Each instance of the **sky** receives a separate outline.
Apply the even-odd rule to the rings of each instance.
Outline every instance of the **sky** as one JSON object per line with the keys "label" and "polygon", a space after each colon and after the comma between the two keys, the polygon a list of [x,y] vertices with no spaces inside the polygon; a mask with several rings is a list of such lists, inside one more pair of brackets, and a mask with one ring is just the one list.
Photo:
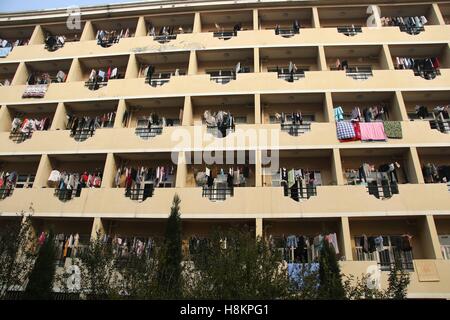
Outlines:
{"label": "sky", "polygon": [[59,8],[63,8],[75,5],[81,6],[92,5],[107,4],[111,4],[123,2],[136,2],[137,0],[131,1],[133,0],[0,0],[0,12],[11,12],[31,10],[48,9]]}

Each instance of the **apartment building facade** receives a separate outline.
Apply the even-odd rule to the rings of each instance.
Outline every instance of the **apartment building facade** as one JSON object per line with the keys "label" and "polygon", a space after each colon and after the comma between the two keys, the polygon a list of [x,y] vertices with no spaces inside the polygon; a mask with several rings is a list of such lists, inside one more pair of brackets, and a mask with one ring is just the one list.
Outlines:
{"label": "apartment building facade", "polygon": [[[231,1],[162,1],[0,14],[0,182],[0,228],[19,219],[18,212],[31,213],[36,236],[52,226],[59,235],[79,235],[79,245],[100,234],[115,237],[147,239],[161,237],[174,194],[180,195],[185,249],[188,255],[190,239],[206,237],[214,227],[247,226],[276,245],[290,263],[314,260],[314,238],[333,234],[343,273],[359,276],[370,273],[385,287],[388,267],[398,255],[411,275],[409,297],[450,298],[450,144],[448,108],[450,101],[450,1],[398,1],[254,1],[238,3]],[[312,241],[304,256],[284,240],[292,235]]]}

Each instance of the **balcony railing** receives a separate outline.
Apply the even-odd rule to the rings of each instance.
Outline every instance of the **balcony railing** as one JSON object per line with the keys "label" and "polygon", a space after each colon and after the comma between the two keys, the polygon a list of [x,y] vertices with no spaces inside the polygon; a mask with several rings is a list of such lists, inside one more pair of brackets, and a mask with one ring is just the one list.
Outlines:
{"label": "balcony railing", "polygon": [[227,40],[232,38],[233,37],[237,36],[237,31],[222,31],[218,32],[214,32],[212,36],[223,40]]}
{"label": "balcony railing", "polygon": [[355,67],[347,68],[346,71],[346,75],[356,80],[367,80],[368,78],[373,76],[372,68],[370,67],[362,66],[364,67]]}
{"label": "balcony railing", "polygon": [[169,82],[172,74],[170,73],[161,73],[157,74],[153,74],[151,79],[150,80],[147,76],[144,83],[149,84],[153,87],[161,86]]}
{"label": "balcony railing", "polygon": [[222,201],[226,200],[227,197],[233,197],[234,195],[234,187],[230,187],[225,184],[227,183],[221,183],[216,186],[203,186],[202,191],[202,197],[207,197],[212,201]]}
{"label": "balcony railing", "polygon": [[275,29],[275,34],[278,35],[279,35],[285,38],[289,38],[294,36],[295,35],[300,33],[299,30],[289,29]]}
{"label": "balcony railing", "polygon": [[141,138],[146,140],[148,139],[162,134],[163,128],[162,126],[157,126],[159,127],[149,127],[151,128],[145,127],[139,127],[135,129],[135,134]]}
{"label": "balcony railing", "polygon": [[154,184],[152,183],[146,183],[144,187],[142,188],[127,188],[125,191],[125,197],[129,197],[132,200],[138,201],[140,202],[144,201],[148,198],[153,196],[154,192]]}
{"label": "balcony railing", "polygon": [[102,87],[107,86],[108,82],[109,81],[101,81],[93,80],[89,80],[85,82],[85,87],[88,87],[88,89],[93,90],[97,90]]}
{"label": "balcony railing", "polygon": [[281,131],[284,132],[288,133],[290,135],[294,136],[298,136],[307,132],[311,131],[311,125],[310,123],[300,124],[296,124],[282,123],[281,126]]}
{"label": "balcony railing", "polygon": [[58,42],[53,45],[51,45],[45,44],[44,48],[50,52],[53,52],[59,49],[64,47],[64,44],[63,44],[59,42]]}
{"label": "balcony railing", "polygon": [[414,69],[414,74],[415,76],[419,76],[427,80],[431,80],[436,78],[436,77],[441,75],[441,73],[439,69],[435,69],[435,68],[428,69],[418,68],[419,69]]}
{"label": "balcony railing", "polygon": [[229,134],[234,132],[235,130],[235,128],[230,126],[225,126],[220,128],[216,125],[217,126],[212,126],[208,125],[207,128],[207,133],[211,134],[215,137],[220,138],[226,137]]}
{"label": "balcony railing", "polygon": [[32,132],[11,132],[9,136],[9,139],[16,143],[21,143],[31,138],[32,134]]}
{"label": "balcony railing", "polygon": [[435,129],[443,133],[448,134],[450,133],[450,120],[444,120],[434,119],[436,120],[431,120],[429,121],[431,129]]}
{"label": "balcony railing", "polygon": [[405,32],[411,35],[416,35],[420,34],[420,33],[425,31],[425,29],[423,26],[419,27],[413,26],[409,26],[401,25],[403,26],[399,26],[399,28],[401,32]]}
{"label": "balcony railing", "polygon": [[119,43],[120,37],[121,36],[110,36],[110,37],[103,39],[98,39],[96,43],[102,47],[106,48],[110,47],[116,43]]}
{"label": "balcony railing", "polygon": [[95,132],[95,129],[83,128],[81,129],[77,129],[74,134],[71,134],[71,136],[74,140],[78,142],[82,142],[93,136]]}
{"label": "balcony railing", "polygon": [[441,251],[444,259],[449,260],[450,260],[450,245],[441,245]]}
{"label": "balcony railing", "polygon": [[284,192],[284,196],[289,197],[298,202],[301,200],[306,200],[313,196],[317,196],[317,188],[315,185],[309,184],[303,186],[303,184],[298,181],[290,188],[289,188],[287,184],[283,183]]}
{"label": "balcony railing", "polygon": [[2,200],[12,195],[14,188],[4,188],[0,189],[0,200]]}
{"label": "balcony railing", "polygon": [[356,255],[356,261],[376,261],[382,271],[389,271],[394,264],[396,260],[400,260],[402,265],[402,269],[409,271],[414,271],[413,258],[412,251],[405,251],[398,249],[395,247],[390,247],[381,251],[368,252],[364,252],[362,247],[355,247]]}
{"label": "balcony railing", "polygon": [[379,199],[387,199],[391,198],[394,194],[399,194],[398,184],[396,182],[392,183],[388,182],[390,181],[384,180],[386,181],[380,183],[375,181],[368,183],[367,187],[369,194],[374,196]]}
{"label": "balcony railing", "polygon": [[58,188],[54,190],[54,196],[56,197],[63,202],[71,200],[76,197],[80,197],[81,192],[77,192],[79,191],[75,189],[62,189]]}
{"label": "balcony railing", "polygon": [[362,29],[361,27],[347,26],[340,26],[342,27],[337,27],[338,34],[339,33],[341,33],[347,36],[354,36],[358,34],[358,33],[362,33]]}
{"label": "balcony railing", "polygon": [[[236,72],[233,70],[221,70],[217,71],[210,71],[206,73],[210,75],[210,80],[215,82],[219,84],[226,84],[233,80],[236,80]],[[247,67],[242,67],[239,73],[249,73],[251,68]]]}
{"label": "balcony railing", "polygon": [[169,34],[167,35],[157,35],[153,37],[154,41],[158,41],[157,42],[162,44],[172,41],[170,40],[174,40],[178,37],[177,36],[176,34]]}

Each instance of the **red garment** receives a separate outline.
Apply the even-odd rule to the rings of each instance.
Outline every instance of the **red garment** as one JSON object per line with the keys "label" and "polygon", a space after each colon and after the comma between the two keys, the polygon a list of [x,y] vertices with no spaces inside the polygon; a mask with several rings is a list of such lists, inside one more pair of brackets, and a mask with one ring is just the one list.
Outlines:
{"label": "red garment", "polygon": [[357,121],[356,121],[352,122],[352,123],[355,133],[355,137],[354,141],[359,140],[361,140],[361,136],[360,123]]}
{"label": "red garment", "polygon": [[434,68],[440,68],[440,63],[437,57],[434,57],[432,61]]}
{"label": "red garment", "polygon": [[87,173],[84,173],[81,177],[81,181],[85,182],[85,184],[88,180],[88,176]]}
{"label": "red garment", "polygon": [[111,75],[111,67],[108,67],[106,78],[109,80],[109,79]]}

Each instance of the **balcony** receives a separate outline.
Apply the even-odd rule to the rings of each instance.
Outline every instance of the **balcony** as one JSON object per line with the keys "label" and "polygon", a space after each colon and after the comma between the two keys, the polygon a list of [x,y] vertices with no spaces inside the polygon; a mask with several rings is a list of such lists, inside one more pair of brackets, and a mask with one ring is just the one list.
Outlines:
{"label": "balcony", "polygon": [[237,37],[239,32],[246,30],[253,30],[253,12],[250,10],[246,11],[224,11],[204,12],[200,13],[201,25],[201,32],[213,32],[213,37],[222,40],[228,40],[234,37]]}
{"label": "balcony", "polygon": [[450,24],[450,5],[446,3],[442,3],[438,4],[442,15],[444,19],[445,24]]}
{"label": "balcony", "polygon": [[14,26],[5,26],[0,28],[0,39],[6,40],[8,44],[7,47],[9,47],[12,49],[2,52],[2,57],[8,56],[16,47],[28,45],[34,30],[34,26],[29,26],[16,27]]}
{"label": "balcony", "polygon": [[137,24],[137,18],[130,18],[126,19],[116,18],[105,20],[98,20],[92,22],[93,28],[93,32],[90,36],[90,40],[96,40],[98,45],[104,48],[108,48],[119,42],[121,38],[127,38],[134,37],[135,35]]}
{"label": "balcony", "polygon": [[108,85],[110,81],[117,79],[122,79],[125,77],[125,73],[127,66],[129,57],[124,55],[125,56],[116,56],[96,58],[84,58],[79,60],[79,66],[76,66],[77,69],[74,73],[74,79],[71,81],[84,81],[84,86],[91,90],[98,90]]}
{"label": "balcony", "polygon": [[10,86],[13,80],[19,64],[17,63],[2,63],[0,66],[0,87],[2,86],[6,87]]}
{"label": "balcony", "polygon": [[39,156],[2,156],[0,159],[0,179],[1,183],[0,188],[0,200],[2,200],[13,195],[15,189],[32,188],[34,181],[39,162]]}
{"label": "balcony", "polygon": [[194,21],[194,14],[173,14],[169,15],[159,15],[149,16],[145,17],[146,28],[147,30],[147,35],[153,37],[153,40],[161,44],[165,44],[176,39],[178,35],[188,33],[186,34],[192,33]]}
{"label": "balcony", "polygon": [[259,30],[274,30],[275,35],[285,38],[290,38],[300,34],[302,28],[312,28],[312,10],[308,8],[288,8],[284,9],[264,9],[258,10],[259,16]]}
{"label": "balcony", "polygon": [[158,87],[170,82],[171,78],[174,77],[186,75],[189,62],[189,52],[179,52],[181,53],[136,54],[136,69],[140,70],[135,74],[131,75],[132,77],[145,78],[145,83],[150,85],[152,87]]}
{"label": "balcony", "polygon": [[354,36],[358,34],[363,32],[362,27],[366,27],[367,23],[368,15],[366,6],[361,6],[359,7],[334,7],[330,8],[326,7],[322,8],[318,8],[319,17],[320,23],[320,28],[336,28],[338,33],[342,34],[346,36]]}
{"label": "balcony", "polygon": [[152,99],[139,99],[127,100],[126,114],[122,120],[122,127],[134,128],[136,136],[144,140],[148,140],[157,136],[163,134],[164,128],[169,127],[177,126],[181,125],[182,121],[183,108],[184,104],[184,99],[180,97],[174,98]]}
{"label": "balcony", "polygon": [[33,132],[38,131],[45,131],[49,130],[52,122],[53,116],[57,106],[56,104],[34,104],[32,105],[11,105],[7,107],[8,113],[8,118],[12,119],[11,124],[9,138],[12,142],[19,144],[32,138]]}
{"label": "balcony", "polygon": [[344,46],[325,47],[325,54],[327,58],[327,65],[329,66],[329,70],[336,71],[345,71],[345,75],[354,79],[355,80],[367,80],[373,76],[373,70],[387,70],[388,68],[387,60],[384,54],[381,46],[354,46],[350,47]]}
{"label": "balcony", "polygon": [[433,25],[438,25],[439,23],[438,19],[434,12],[431,5],[427,4],[421,5],[384,5],[380,6],[381,12],[382,27],[398,27],[401,32],[404,32],[410,35],[417,35],[426,30],[424,26]]}
{"label": "balcony", "polygon": [[81,20],[80,25],[81,29],[69,29],[66,24],[52,23],[54,24],[41,25],[40,36],[44,38],[44,47],[48,52],[53,52],[64,47],[66,43],[75,42],[80,41],[82,32],[85,26],[85,22]]}
{"label": "balcony", "polygon": [[424,147],[420,148],[417,148],[420,163],[422,170],[423,178],[425,183],[437,183],[444,184],[448,186],[448,190],[450,191],[450,163],[449,158],[450,152],[448,148],[440,147]]}
{"label": "balcony", "polygon": [[436,224],[436,230],[438,234],[440,246],[443,258],[443,259],[448,260],[450,260],[450,220],[448,216],[442,216],[436,215],[438,216],[434,216],[435,226]]}
{"label": "balcony", "polygon": [[449,68],[449,63],[447,57],[450,49],[447,44],[422,44],[420,45],[390,45],[389,47],[393,62],[396,70],[411,70],[415,76],[419,76],[426,80],[431,80],[435,79],[439,76],[441,76],[441,69]]}

